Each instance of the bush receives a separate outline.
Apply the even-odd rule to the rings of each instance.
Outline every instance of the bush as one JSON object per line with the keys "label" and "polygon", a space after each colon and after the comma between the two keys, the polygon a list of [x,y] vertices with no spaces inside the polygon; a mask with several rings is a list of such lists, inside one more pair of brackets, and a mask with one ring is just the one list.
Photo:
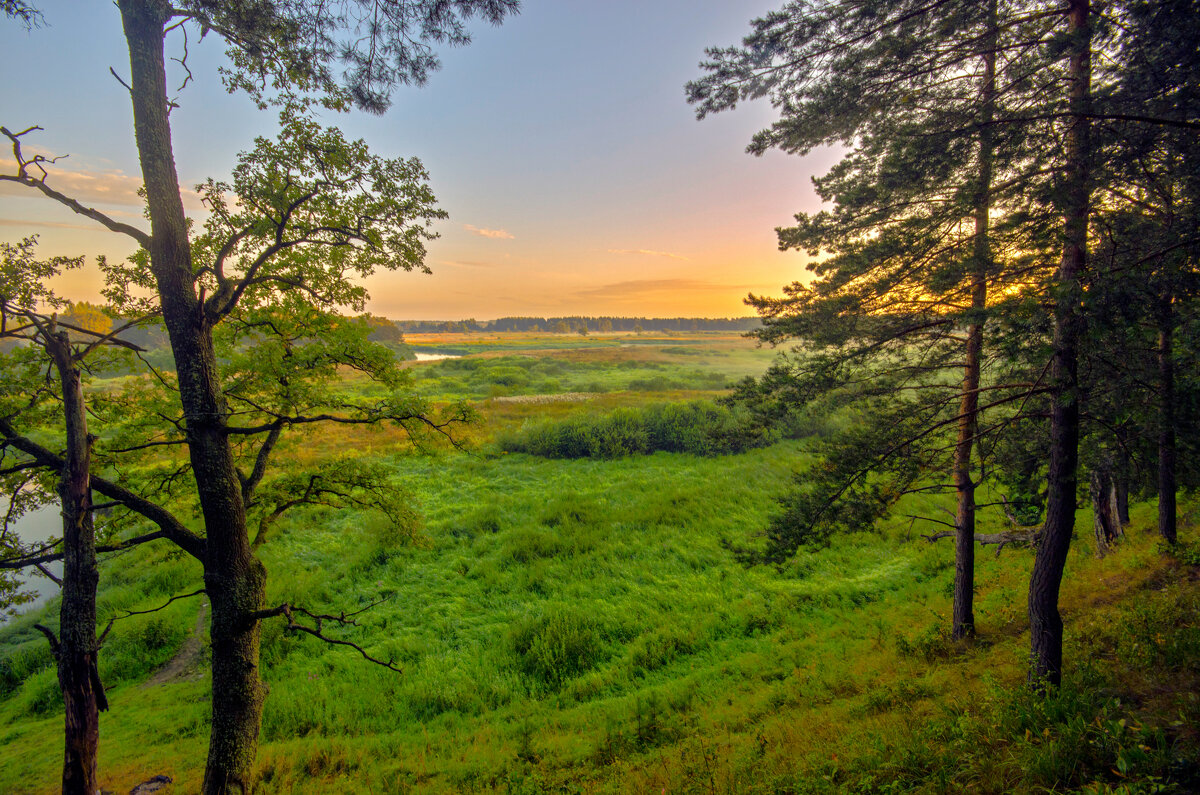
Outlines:
{"label": "bush", "polygon": [[521,452],[548,458],[614,458],[657,451],[712,455],[738,453],[776,441],[776,435],[753,424],[749,415],[742,411],[701,401],[655,404],[638,408],[621,408],[604,415],[525,423],[519,430],[498,436],[497,442],[507,452]]}
{"label": "bush", "polygon": [[187,633],[186,625],[161,615],[137,616],[125,622],[127,626],[117,625],[99,657],[104,682],[131,681],[144,678],[168,662],[186,639]]}
{"label": "bush", "polygon": [[543,689],[558,691],[565,682],[590,670],[604,658],[605,646],[599,624],[589,617],[570,609],[555,607],[540,617],[528,620],[516,627],[512,634],[512,643],[521,671]]}
{"label": "bush", "polygon": [[57,676],[57,671],[53,668],[41,670],[28,678],[24,683],[21,689],[21,712],[25,715],[33,717],[47,717],[62,709],[63,705],[62,691]]}
{"label": "bush", "polygon": [[39,640],[25,643],[0,658],[0,699],[5,699],[18,690],[26,679],[47,668],[54,670],[54,659],[48,644]]}

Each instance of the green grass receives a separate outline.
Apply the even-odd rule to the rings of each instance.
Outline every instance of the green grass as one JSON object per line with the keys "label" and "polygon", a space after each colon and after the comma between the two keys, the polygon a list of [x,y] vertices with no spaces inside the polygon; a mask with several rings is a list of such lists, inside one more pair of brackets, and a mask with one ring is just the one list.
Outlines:
{"label": "green grass", "polygon": [[[320,509],[285,517],[261,553],[270,573],[269,598],[330,612],[380,602],[340,635],[403,667],[399,675],[269,621],[263,628],[263,675],[269,685],[260,746],[261,792],[849,792],[1038,791],[1153,792],[1157,779],[1179,781],[1194,773],[1200,672],[1195,569],[1161,556],[1146,531],[1152,506],[1140,506],[1135,527],[1117,553],[1101,561],[1091,555],[1084,511],[1063,589],[1068,667],[1063,694],[1049,700],[1031,697],[1022,686],[1028,647],[1023,594],[1032,557],[1022,549],[978,555],[977,642],[964,645],[946,639],[953,568],[950,544],[928,545],[904,518],[871,532],[837,537],[829,549],[802,553],[782,570],[738,566],[725,544],[751,542],[774,510],[770,499],[807,460],[802,440],[717,457],[662,452],[623,458],[546,459],[480,446],[473,454],[439,453],[420,458],[363,436],[416,498],[425,521],[422,543],[406,544],[378,520]],[[106,788],[121,792],[159,772],[172,776],[180,793],[198,790],[207,743],[205,682],[196,679],[145,688],[142,683],[183,643],[195,622],[198,601],[190,598],[162,612],[117,622],[101,659],[114,707],[102,717],[101,778]],[[41,793],[55,789],[61,733],[49,656],[27,615],[0,630],[0,792]],[[153,607],[198,586],[197,566],[161,547],[144,547],[104,565],[100,614]],[[585,416],[645,399],[628,390],[589,402],[485,407],[484,440],[533,416]],[[938,514],[948,497],[921,497],[904,511]],[[614,357],[600,371],[615,379],[629,371]],[[567,376],[594,375],[586,358]],[[621,349],[642,363],[643,348]]]}

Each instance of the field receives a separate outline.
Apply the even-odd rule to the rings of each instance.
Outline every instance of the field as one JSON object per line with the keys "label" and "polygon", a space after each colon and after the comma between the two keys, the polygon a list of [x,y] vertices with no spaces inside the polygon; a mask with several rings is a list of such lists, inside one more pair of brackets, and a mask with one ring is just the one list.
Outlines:
{"label": "field", "polygon": [[[665,452],[652,425],[668,413],[684,424],[697,414],[654,405],[713,400],[734,380],[763,371],[773,355],[732,334],[591,336],[447,335],[410,336],[413,350],[464,357],[409,365],[417,391],[439,402],[468,401],[479,413],[461,451],[445,446],[417,453],[392,432],[342,431],[291,443],[287,456],[319,456],[349,449],[387,463],[422,517],[418,534],[398,533],[377,517],[316,509],[286,516],[261,552],[270,573],[269,599],[333,613],[371,607],[340,635],[404,669],[399,674],[271,622],[264,627],[263,674],[269,685],[259,755],[262,793],[513,792],[1156,792],[1160,783],[1199,787],[1200,657],[1198,554],[1167,557],[1155,547],[1152,504],[1139,504],[1124,544],[1102,561],[1091,554],[1089,513],[1081,511],[1062,596],[1067,633],[1067,684],[1055,697],[1034,697],[1023,687],[1028,641],[1024,595],[1032,556],[1019,548],[977,557],[979,639],[964,646],[947,640],[953,549],[921,539],[934,525],[901,518],[800,555],[782,569],[738,564],[727,546],[753,543],[793,473],[809,464],[806,438],[755,438],[736,446],[737,415],[721,414],[722,434],[696,437],[692,452]],[[119,793],[158,773],[173,777],[172,793],[198,790],[207,746],[206,640],[202,596],[117,622],[101,655],[112,708],[101,717],[101,779]],[[47,646],[32,625],[47,615],[35,612],[0,627],[0,793],[52,793],[61,763],[61,704]],[[102,571],[100,616],[153,608],[200,586],[198,565],[151,544],[108,561]],[[554,458],[513,451],[567,426],[607,435],[584,455]],[[923,497],[900,512],[936,515],[948,497]],[[984,530],[997,528],[999,517],[983,515]],[[1196,533],[1189,514],[1180,537]]]}

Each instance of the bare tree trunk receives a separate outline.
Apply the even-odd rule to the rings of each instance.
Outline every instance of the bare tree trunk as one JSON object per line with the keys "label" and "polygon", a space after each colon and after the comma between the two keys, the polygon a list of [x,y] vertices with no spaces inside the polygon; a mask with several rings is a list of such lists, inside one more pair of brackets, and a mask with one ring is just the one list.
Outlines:
{"label": "bare tree trunk", "polygon": [[1173,545],[1176,541],[1177,507],[1175,411],[1175,393],[1173,347],[1174,316],[1170,296],[1160,300],[1159,315],[1159,332],[1157,353],[1159,372],[1159,418],[1158,461],[1158,523],[1159,533],[1166,542]]}
{"label": "bare tree trunk", "polygon": [[266,572],[250,548],[243,500],[226,430],[227,409],[223,400],[209,319],[195,290],[186,224],[172,150],[164,62],[164,27],[171,13],[170,4],[159,0],[118,0],[130,55],[135,132],[152,228],[151,263],[176,364],[190,456],[207,533],[204,580],[212,609],[212,724],[203,793],[247,793],[252,785],[264,690],[258,674],[259,624],[251,615],[263,607]]}
{"label": "bare tree trunk", "polygon": [[1118,438],[1119,448],[1113,477],[1116,494],[1117,514],[1118,520],[1122,528],[1130,525],[1129,503],[1130,461],[1127,446],[1127,441],[1124,433],[1119,433]]}
{"label": "bare tree trunk", "polygon": [[1116,540],[1123,534],[1117,502],[1117,490],[1112,474],[1111,464],[1106,460],[1092,468],[1090,475],[1090,493],[1093,512],[1093,526],[1096,543],[1096,556],[1102,558],[1108,554]]}
{"label": "bare tree trunk", "polygon": [[995,94],[995,54],[997,1],[991,0],[988,7],[988,37],[983,58],[984,72],[981,93],[981,122],[979,140],[978,184],[974,204],[975,226],[973,239],[971,310],[974,315],[968,329],[954,466],[954,479],[957,497],[952,637],[963,638],[975,635],[974,602],[975,484],[971,475],[971,453],[976,444],[983,327],[987,298],[987,280],[992,266],[989,236],[989,218],[994,148],[990,123],[994,114]]}
{"label": "bare tree trunk", "polygon": [[47,348],[53,357],[61,382],[66,433],[65,465],[60,475],[58,489],[62,508],[64,561],[59,639],[55,652],[58,677],[64,700],[65,714],[62,790],[65,795],[94,795],[98,792],[97,757],[99,738],[99,711],[108,708],[97,670],[96,599],[98,579],[89,472],[91,444],[88,434],[80,374],[73,359],[68,335],[64,330],[47,340]]}
{"label": "bare tree trunk", "polygon": [[1062,681],[1062,623],[1058,608],[1059,593],[1075,519],[1075,500],[1078,462],[1079,410],[1077,351],[1086,324],[1081,309],[1081,274],[1086,266],[1090,195],[1089,181],[1090,133],[1087,115],[1090,106],[1091,40],[1090,0],[1069,0],[1067,13],[1070,41],[1070,58],[1068,80],[1070,122],[1066,134],[1064,194],[1064,250],[1055,281],[1057,293],[1054,311],[1053,355],[1050,374],[1052,401],[1047,513],[1031,576],[1028,602],[1031,628],[1032,677],[1036,684],[1057,687]]}

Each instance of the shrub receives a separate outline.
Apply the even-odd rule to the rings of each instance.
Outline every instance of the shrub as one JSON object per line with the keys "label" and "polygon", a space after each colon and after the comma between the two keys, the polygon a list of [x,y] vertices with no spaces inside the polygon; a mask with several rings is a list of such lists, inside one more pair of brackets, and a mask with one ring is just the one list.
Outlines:
{"label": "shrub", "polygon": [[47,668],[53,669],[54,663],[53,656],[48,644],[41,640],[24,643],[0,659],[0,699],[7,698],[19,689],[24,681],[33,675]]}
{"label": "shrub", "polygon": [[497,441],[503,451],[521,452],[548,458],[614,458],[657,451],[712,455],[738,453],[776,441],[776,435],[753,424],[748,414],[743,411],[700,401],[683,403],[653,404],[645,407],[617,409],[607,414],[527,423],[518,430],[499,436]]}
{"label": "shrub", "polygon": [[629,660],[631,668],[636,672],[650,672],[665,666],[681,656],[685,656],[694,652],[695,644],[691,636],[676,628],[665,627],[641,636],[630,645]]}
{"label": "shrub", "polygon": [[46,717],[63,708],[62,692],[57,676],[57,671],[53,668],[46,668],[32,675],[23,684],[20,697],[21,712],[26,715],[36,717]]}
{"label": "shrub", "polygon": [[593,619],[574,610],[565,608],[553,608],[541,616],[519,624],[512,633],[512,646],[522,672],[545,690],[558,691],[566,681],[590,670],[604,658],[605,647],[599,625]]}
{"label": "shrub", "polygon": [[118,624],[100,656],[103,681],[110,682],[135,680],[145,677],[169,661],[186,639],[187,631],[186,625],[177,621],[173,622],[165,615],[135,616],[123,627]]}

